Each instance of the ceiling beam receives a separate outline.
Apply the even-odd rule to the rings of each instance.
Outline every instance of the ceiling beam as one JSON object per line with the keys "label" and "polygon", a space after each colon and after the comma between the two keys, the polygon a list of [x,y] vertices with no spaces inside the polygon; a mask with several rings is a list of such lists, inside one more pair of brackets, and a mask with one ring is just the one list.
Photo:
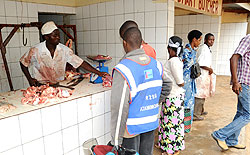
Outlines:
{"label": "ceiling beam", "polygon": [[223,4],[237,3],[249,3],[249,0],[223,0]]}
{"label": "ceiling beam", "polygon": [[228,9],[224,8],[223,11],[225,12],[238,13],[249,13],[249,11],[244,9],[233,9],[229,8],[231,9],[227,8]]}
{"label": "ceiling beam", "polygon": [[249,11],[247,12],[250,13],[250,5],[247,3],[236,3],[237,5]]}

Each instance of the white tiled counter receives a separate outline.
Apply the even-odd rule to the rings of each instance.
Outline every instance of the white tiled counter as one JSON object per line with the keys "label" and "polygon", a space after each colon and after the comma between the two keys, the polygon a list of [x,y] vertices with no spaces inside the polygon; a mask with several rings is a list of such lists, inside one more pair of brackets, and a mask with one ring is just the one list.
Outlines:
{"label": "white tiled counter", "polygon": [[21,104],[21,97],[22,95],[21,91],[9,92],[0,94],[0,101],[7,101],[18,107],[13,111],[0,116],[0,155],[60,155],[64,154],[71,155],[83,155],[83,150],[81,145],[87,140],[91,138],[97,138],[98,144],[106,144],[110,139],[110,98],[111,92],[110,88],[104,88],[99,84],[92,84],[88,83],[88,80],[85,80],[77,86],[73,94],[70,98],[66,98],[54,103],[36,106],[24,105]]}

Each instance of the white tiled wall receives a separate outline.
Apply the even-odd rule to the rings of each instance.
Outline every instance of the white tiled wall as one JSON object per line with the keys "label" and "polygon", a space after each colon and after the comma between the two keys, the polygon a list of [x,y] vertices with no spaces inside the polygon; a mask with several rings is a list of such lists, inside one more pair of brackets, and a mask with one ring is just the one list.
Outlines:
{"label": "white tiled wall", "polygon": [[[9,0],[0,0],[0,24],[17,24],[33,22],[38,22],[38,12],[54,13],[75,14],[75,8],[71,7],[67,7],[51,5],[39,4],[32,3],[20,2]],[[40,42],[39,39],[39,33],[37,28],[25,28],[25,38],[27,38],[27,46],[23,46],[22,30],[15,33],[15,34],[7,46],[7,54],[6,54],[8,65],[10,72],[14,89],[27,88],[28,84],[27,80],[24,76],[19,65],[19,60],[22,55],[29,50],[30,47]],[[3,65],[2,57],[0,53],[0,92],[9,91],[9,87],[5,70]],[[6,38],[7,34],[9,34],[12,28],[3,28],[1,31],[4,39]]]}
{"label": "white tiled wall", "polygon": [[247,24],[249,23],[223,23],[225,24],[221,24],[220,40],[219,45],[219,51],[217,61],[217,72],[221,75],[230,75],[230,62],[229,60],[232,55],[239,44],[240,40],[246,35],[247,29]]}
{"label": "white tiled wall", "polygon": [[90,5],[76,8],[76,15],[75,19],[73,18],[71,23],[77,23],[79,55],[84,58],[84,56],[89,55],[95,55],[99,54],[110,55],[113,59],[106,64],[109,66],[109,72],[122,57],[125,54],[119,34],[119,28],[125,21],[129,19],[133,20],[137,22],[141,31],[143,35],[143,39],[151,45],[156,50],[157,54],[157,59],[163,61],[167,59],[166,52],[166,48],[167,38],[169,34],[173,34],[173,21],[167,22],[171,15],[174,20],[174,2],[175,1],[171,0],[167,3],[153,3],[152,0],[117,0],[115,1],[107,2]]}
{"label": "white tiled wall", "polygon": [[189,42],[188,41],[187,36],[190,31],[195,29],[200,30],[203,34],[203,39],[201,40],[204,40],[205,34],[210,33],[214,34],[215,38],[215,41],[213,47],[211,48],[212,52],[213,60],[212,58],[213,64],[212,62],[212,67],[215,71],[216,74],[217,72],[217,56],[219,53],[218,49],[219,41],[219,36],[221,21],[221,17],[214,17],[206,15],[186,15],[184,16],[175,16],[175,26],[174,31],[175,35],[176,35],[182,38],[185,44]]}
{"label": "white tiled wall", "polygon": [[83,151],[82,144],[87,140],[91,138],[97,138],[98,144],[107,144],[107,142],[111,140],[110,135],[110,108],[104,108],[110,104],[110,99],[111,90],[70,101],[27,113],[0,120],[0,155],[45,155],[60,155],[64,154],[71,155],[83,155]]}

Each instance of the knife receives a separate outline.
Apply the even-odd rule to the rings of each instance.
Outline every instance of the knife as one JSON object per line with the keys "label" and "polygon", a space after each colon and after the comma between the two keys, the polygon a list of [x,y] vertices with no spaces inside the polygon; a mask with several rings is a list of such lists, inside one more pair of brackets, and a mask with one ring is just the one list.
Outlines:
{"label": "knife", "polygon": [[72,90],[76,89],[70,86],[66,86],[59,84],[59,82],[55,84],[51,84],[50,86],[55,87],[60,87],[67,88]]}
{"label": "knife", "polygon": [[69,85],[70,87],[78,85],[80,82],[84,80],[84,77],[79,77],[73,84]]}

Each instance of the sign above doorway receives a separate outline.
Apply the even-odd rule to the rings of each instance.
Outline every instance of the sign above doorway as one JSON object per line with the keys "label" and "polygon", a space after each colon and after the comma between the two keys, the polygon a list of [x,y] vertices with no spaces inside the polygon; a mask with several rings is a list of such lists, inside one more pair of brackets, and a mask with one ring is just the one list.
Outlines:
{"label": "sign above doorway", "polygon": [[175,6],[184,9],[192,11],[209,15],[221,15],[222,4],[222,0],[175,0]]}

